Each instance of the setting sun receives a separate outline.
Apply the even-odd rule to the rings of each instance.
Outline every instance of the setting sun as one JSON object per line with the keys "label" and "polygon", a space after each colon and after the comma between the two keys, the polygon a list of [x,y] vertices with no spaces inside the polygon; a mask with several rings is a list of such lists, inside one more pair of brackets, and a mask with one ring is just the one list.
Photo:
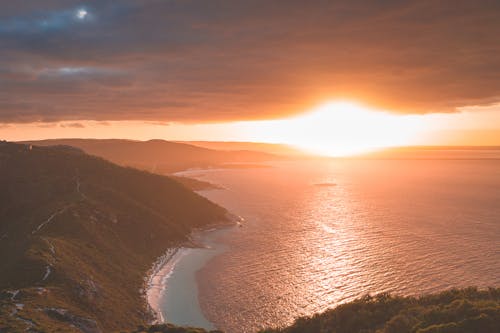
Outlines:
{"label": "setting sun", "polygon": [[311,152],[331,156],[343,156],[361,153],[375,149],[394,146],[409,145],[422,128],[422,121],[418,116],[402,115],[397,115],[366,108],[351,102],[331,102],[323,105],[303,115],[284,121],[284,131],[288,131],[288,142]]}
{"label": "setting sun", "polygon": [[400,115],[367,108],[353,102],[338,101],[325,103],[298,116],[277,120],[238,123],[238,127],[248,139],[258,141],[290,144],[312,153],[330,156],[349,156],[381,148],[414,144],[417,136],[422,137],[425,126],[425,116],[419,115]]}

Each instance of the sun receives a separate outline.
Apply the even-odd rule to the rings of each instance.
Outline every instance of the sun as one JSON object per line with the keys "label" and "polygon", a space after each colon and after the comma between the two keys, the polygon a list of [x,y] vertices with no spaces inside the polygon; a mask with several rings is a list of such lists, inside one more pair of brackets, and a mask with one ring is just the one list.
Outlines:
{"label": "sun", "polygon": [[414,145],[422,136],[426,129],[425,118],[419,115],[406,115],[373,109],[354,102],[344,101],[335,101],[325,103],[302,114],[286,119],[248,122],[239,126],[238,133],[243,135],[250,141],[288,144],[298,147],[311,153],[329,156],[351,156],[387,147]]}
{"label": "sun", "polygon": [[386,147],[407,145],[411,144],[422,128],[422,123],[417,115],[402,115],[370,109],[352,102],[332,102],[324,104],[310,112],[290,120],[287,126],[297,135],[289,138],[289,142],[308,151],[324,155],[335,156],[345,156],[358,154]]}

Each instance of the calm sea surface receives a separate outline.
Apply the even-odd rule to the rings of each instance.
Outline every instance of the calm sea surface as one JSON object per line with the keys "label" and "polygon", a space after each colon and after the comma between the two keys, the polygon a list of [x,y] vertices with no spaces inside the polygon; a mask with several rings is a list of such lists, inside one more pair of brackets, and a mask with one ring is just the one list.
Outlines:
{"label": "calm sea surface", "polygon": [[244,226],[221,233],[216,240],[225,250],[210,259],[196,274],[199,302],[206,318],[227,332],[252,332],[261,327],[290,324],[296,317],[318,312],[369,293],[392,292],[405,295],[431,292],[453,287],[470,286],[500,286],[500,160],[337,160],[325,162],[297,162],[275,163],[269,168],[212,170],[188,172],[190,176],[222,185],[226,189],[205,191],[201,194],[245,218]]}

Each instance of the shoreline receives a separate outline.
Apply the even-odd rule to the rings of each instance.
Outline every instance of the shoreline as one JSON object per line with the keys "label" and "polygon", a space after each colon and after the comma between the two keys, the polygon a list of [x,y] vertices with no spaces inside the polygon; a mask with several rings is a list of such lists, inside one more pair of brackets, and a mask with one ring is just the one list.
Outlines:
{"label": "shoreline", "polygon": [[153,263],[145,278],[145,284],[144,297],[148,308],[153,318],[152,324],[170,323],[181,326],[195,326],[211,330],[217,328],[205,316],[199,304],[198,295],[198,286],[196,278],[196,273],[207,264],[209,260],[227,249],[213,239],[221,234],[237,226],[241,218],[228,212],[228,223],[213,225],[200,229],[196,229],[192,231],[187,242],[170,248]]}
{"label": "shoreline", "polygon": [[162,323],[165,321],[162,313],[159,308],[159,304],[162,293],[165,288],[163,282],[172,272],[175,265],[175,256],[179,253],[180,247],[172,247],[167,249],[165,253],[156,260],[147,274],[145,280],[144,296],[146,303],[148,309],[154,319],[152,322],[153,324]]}
{"label": "shoreline", "polygon": [[[227,221],[209,225],[191,230],[188,240],[167,249],[164,254],[156,259],[145,277],[145,287],[143,293],[147,307],[153,319],[152,324],[170,323],[180,326],[202,327],[209,330],[216,329],[215,325],[206,318],[199,303],[198,294],[197,272],[205,266],[211,259],[226,250],[222,245],[213,240],[220,234],[235,227],[241,227],[244,218],[227,211],[226,215]],[[197,177],[191,177],[193,172],[207,171],[206,169],[188,170],[177,171],[173,176],[188,177],[197,181]],[[214,188],[210,190],[221,190],[224,188]],[[194,191],[201,195],[200,191]]]}

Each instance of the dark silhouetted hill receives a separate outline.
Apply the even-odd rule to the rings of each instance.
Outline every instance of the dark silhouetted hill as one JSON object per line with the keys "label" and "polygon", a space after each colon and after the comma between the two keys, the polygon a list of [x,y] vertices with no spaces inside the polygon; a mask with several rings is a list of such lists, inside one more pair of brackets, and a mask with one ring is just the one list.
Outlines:
{"label": "dark silhouetted hill", "polygon": [[212,203],[171,178],[116,165],[103,159],[88,155],[76,149],[63,146],[42,147],[0,142],[0,332],[107,332],[134,327],[149,320],[148,313],[141,289],[144,285],[144,278],[153,261],[169,247],[187,241],[190,231],[194,228],[227,222],[226,210]]}

